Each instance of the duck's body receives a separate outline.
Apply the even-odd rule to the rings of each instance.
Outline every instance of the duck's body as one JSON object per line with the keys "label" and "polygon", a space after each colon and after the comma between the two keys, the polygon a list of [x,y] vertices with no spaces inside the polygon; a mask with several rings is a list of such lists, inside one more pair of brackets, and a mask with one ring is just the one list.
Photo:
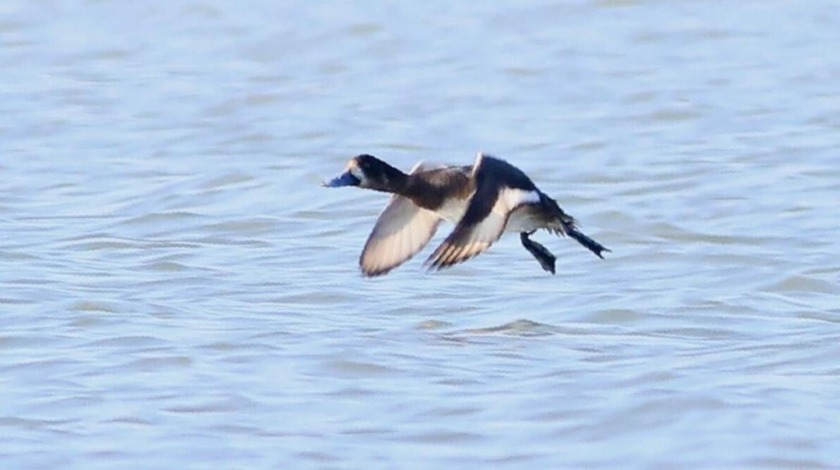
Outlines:
{"label": "duck's body", "polygon": [[428,243],[442,219],[456,224],[455,229],[425,262],[433,269],[443,268],[466,260],[484,251],[505,232],[519,232],[523,245],[538,261],[545,270],[554,273],[555,256],[543,246],[529,239],[529,235],[539,229],[570,236],[597,255],[609,250],[577,230],[575,220],[561,209],[555,201],[540,191],[525,173],[501,159],[479,154],[473,166],[437,166],[419,163],[407,174],[370,155],[361,155],[351,159],[344,173],[324,185],[329,187],[356,186],[395,194],[379,217],[361,255],[360,265],[364,275],[373,276],[384,274],[408,260]]}

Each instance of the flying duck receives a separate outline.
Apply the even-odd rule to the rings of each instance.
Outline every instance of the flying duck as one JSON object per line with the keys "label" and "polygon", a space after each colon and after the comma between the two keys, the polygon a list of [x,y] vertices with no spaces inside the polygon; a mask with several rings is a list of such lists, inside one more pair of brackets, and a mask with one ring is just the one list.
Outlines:
{"label": "flying duck", "polygon": [[529,238],[539,228],[555,234],[569,236],[601,258],[610,250],[578,230],[576,220],[562,210],[554,200],[538,189],[525,172],[501,159],[480,152],[472,166],[446,166],[418,162],[408,174],[371,155],[364,154],[351,158],[342,174],[322,184],[327,187],[355,186],[394,194],[379,216],[359,259],[361,271],[367,276],[383,275],[410,259],[427,244],[443,219],[456,224],[454,229],[424,263],[431,269],[441,269],[464,261],[485,251],[505,232],[519,232],[522,245],[536,258],[543,269],[554,274],[556,257],[545,247]]}

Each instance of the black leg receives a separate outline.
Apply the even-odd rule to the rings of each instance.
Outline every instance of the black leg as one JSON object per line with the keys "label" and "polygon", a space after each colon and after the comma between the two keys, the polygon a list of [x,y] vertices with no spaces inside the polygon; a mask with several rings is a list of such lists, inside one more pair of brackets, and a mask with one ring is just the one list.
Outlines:
{"label": "black leg", "polygon": [[522,244],[537,260],[543,269],[555,275],[555,265],[556,257],[546,248],[541,244],[534,241],[529,238],[533,231],[531,232],[520,232],[520,239]]}

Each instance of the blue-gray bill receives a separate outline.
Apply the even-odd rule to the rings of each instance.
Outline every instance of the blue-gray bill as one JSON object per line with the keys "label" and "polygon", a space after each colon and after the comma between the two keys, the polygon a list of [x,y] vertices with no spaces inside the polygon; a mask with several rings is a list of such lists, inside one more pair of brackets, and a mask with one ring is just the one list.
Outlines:
{"label": "blue-gray bill", "polygon": [[328,181],[321,184],[325,187],[334,187],[355,186],[359,186],[360,180],[353,175],[350,171],[348,171]]}

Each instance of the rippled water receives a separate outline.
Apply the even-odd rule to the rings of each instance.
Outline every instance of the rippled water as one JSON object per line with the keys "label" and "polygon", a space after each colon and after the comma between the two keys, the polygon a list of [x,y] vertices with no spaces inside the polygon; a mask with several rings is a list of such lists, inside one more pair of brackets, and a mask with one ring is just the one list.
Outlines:
{"label": "rippled water", "polygon": [[[840,467],[840,247],[838,205],[840,198],[840,13],[832,2],[525,1],[509,5],[470,2],[119,2],[70,0],[3,2],[0,6],[0,427],[3,468],[98,467],[198,468],[613,467]],[[560,256],[557,276],[547,276],[511,236],[477,259],[441,273],[425,274],[420,256],[383,278],[363,279],[356,266],[359,251],[386,197],[379,193],[318,187],[356,153],[371,152],[407,170],[418,159],[469,164],[478,150],[496,153],[521,167],[614,253],[603,262],[569,241],[540,234],[535,238]]]}

